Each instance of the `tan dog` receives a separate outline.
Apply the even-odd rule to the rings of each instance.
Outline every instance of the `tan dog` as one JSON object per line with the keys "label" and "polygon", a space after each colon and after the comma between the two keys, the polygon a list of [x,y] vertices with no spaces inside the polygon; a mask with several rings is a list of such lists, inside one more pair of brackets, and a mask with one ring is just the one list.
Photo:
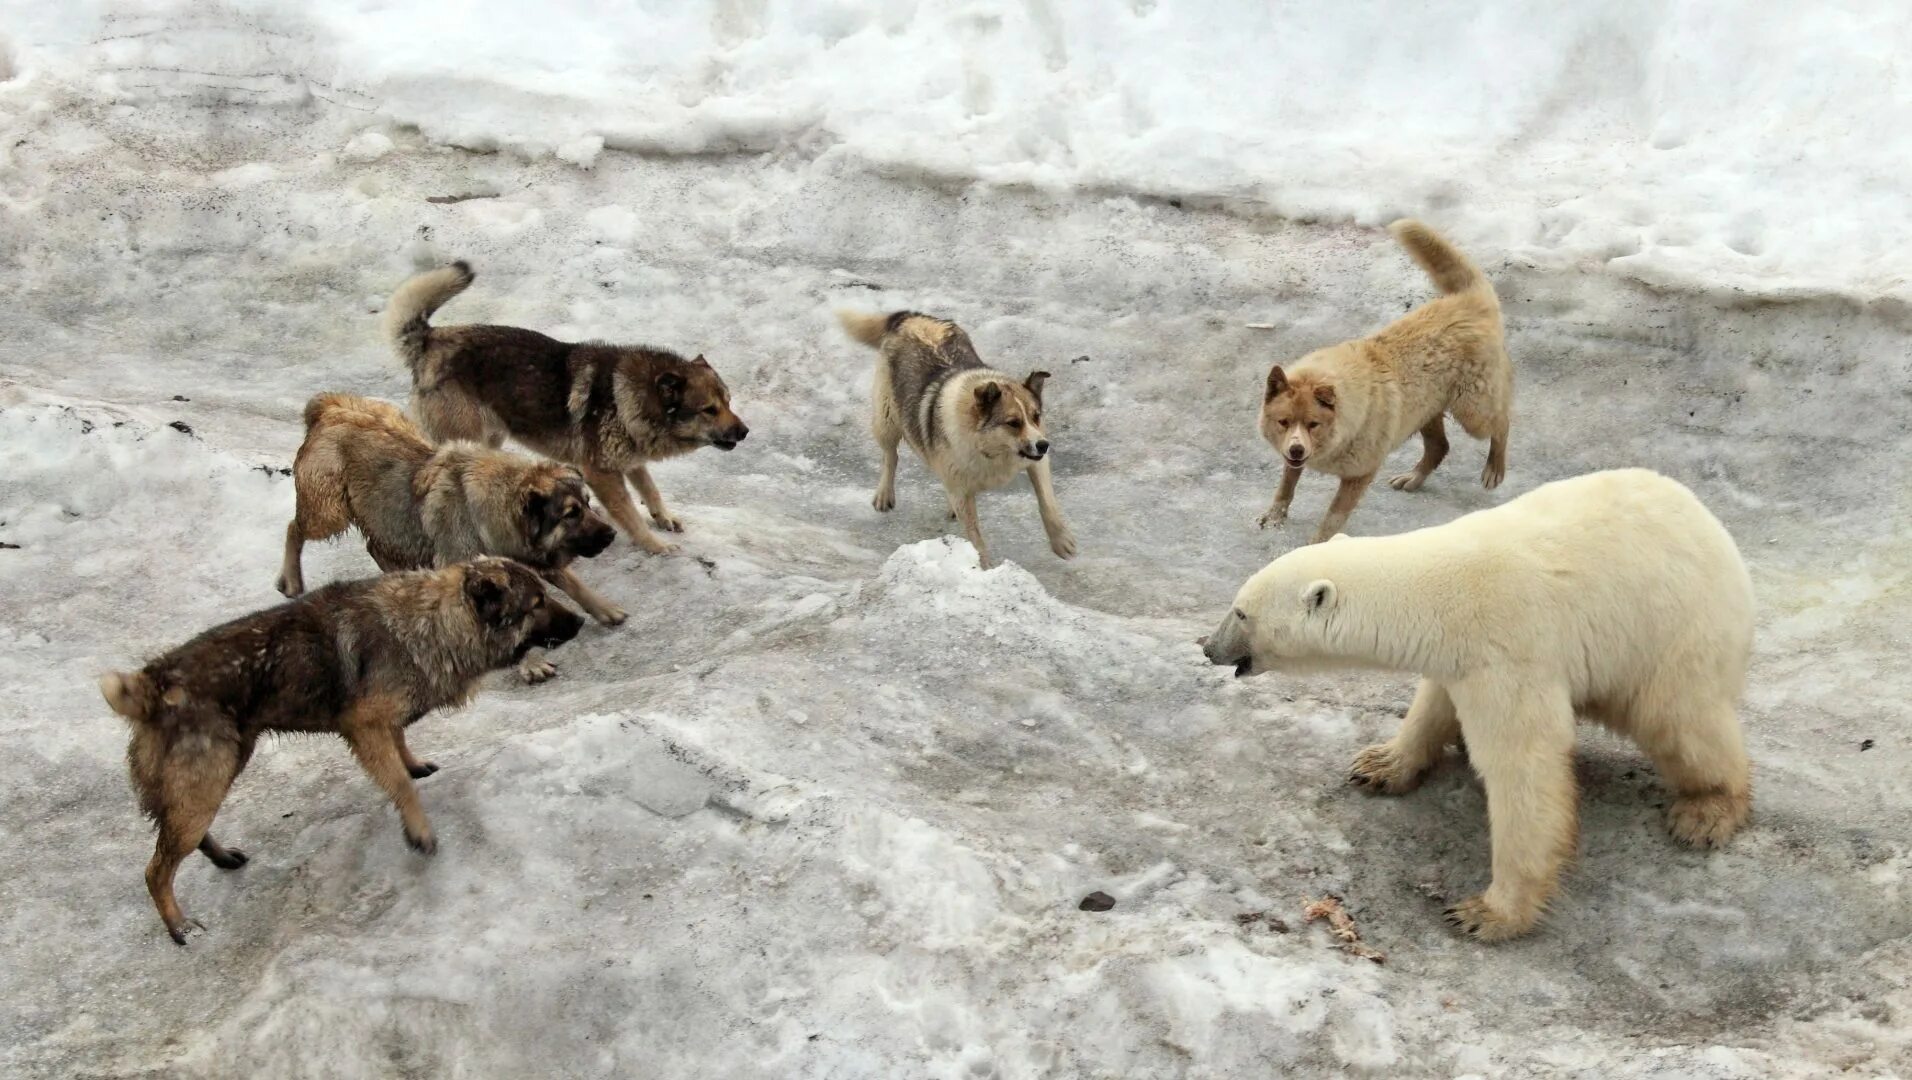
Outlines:
{"label": "tan dog", "polygon": [[709,445],[730,451],[748,435],[748,428],[731,409],[727,387],[701,355],[689,361],[672,352],[647,347],[562,342],[530,330],[494,325],[430,326],[430,315],[469,286],[474,276],[468,264],[461,261],[408,279],[392,297],[385,316],[388,335],[413,376],[412,409],[432,440],[470,439],[498,447],[507,435],[548,456],[578,466],[614,521],[646,552],[667,555],[678,548],[659,539],[637,513],[626,486],[626,477],[636,486],[654,525],[669,532],[682,532],[682,523],[668,511],[646,465]]}
{"label": "tan dog", "polygon": [[[288,527],[279,591],[292,598],[304,591],[301,561],[303,545],[356,527],[382,572],[437,567],[485,554],[510,558],[533,568],[603,625],[620,625],[627,615],[582,583],[570,563],[599,554],[615,539],[612,527],[591,510],[581,477],[572,466],[517,455],[471,443],[456,442],[433,448],[399,409],[389,403],[346,395],[325,394],[314,397],[305,409],[307,433],[295,459],[296,512]],[[527,657],[520,673],[533,683],[556,673],[543,658]]]}
{"label": "tan dog", "polygon": [[440,570],[389,574],[380,578],[329,585],[294,601],[215,627],[136,671],[103,675],[99,686],[110,707],[133,724],[128,763],[141,808],[159,827],[155,852],[145,873],[150,894],[171,938],[183,946],[188,922],[174,896],[173,879],[181,862],[196,848],[221,869],[236,870],[248,861],[245,853],[219,845],[208,830],[233,781],[245,767],[260,736],[274,731],[340,734],[400,812],[407,843],[424,854],[434,853],[437,843],[412,782],[438,769],[411,755],[404,730],[428,712],[468,700],[484,673],[513,664],[533,647],[554,647],[576,636],[581,619],[547,599],[538,578],[526,567],[501,559],[482,558]]}
{"label": "tan dog", "polygon": [[1076,552],[1075,540],[1056,500],[1050,475],[1049,444],[1042,426],[1042,391],[1049,373],[1037,370],[1020,382],[983,364],[965,332],[952,322],[904,310],[888,315],[838,312],[839,319],[851,338],[879,350],[873,387],[873,432],[884,457],[873,505],[881,512],[894,507],[898,443],[906,438],[945,485],[952,517],[960,520],[985,569],[993,564],[977,518],[976,495],[1006,485],[1020,472],[1027,472],[1053,552],[1066,560]]}
{"label": "tan dog", "polygon": [[1285,370],[1278,364],[1268,373],[1259,430],[1283,458],[1284,470],[1278,493],[1258,522],[1262,528],[1283,524],[1304,467],[1339,476],[1341,485],[1311,542],[1320,543],[1340,531],[1388,456],[1417,430],[1423,438],[1423,454],[1412,471],[1392,478],[1393,488],[1415,492],[1441,463],[1449,448],[1442,417],[1449,412],[1470,436],[1491,440],[1481,484],[1493,490],[1504,478],[1512,396],[1512,366],[1504,346],[1500,307],[1491,283],[1466,258],[1426,225],[1406,219],[1389,227],[1396,238],[1444,294],[1404,316],[1376,334],[1313,352]]}

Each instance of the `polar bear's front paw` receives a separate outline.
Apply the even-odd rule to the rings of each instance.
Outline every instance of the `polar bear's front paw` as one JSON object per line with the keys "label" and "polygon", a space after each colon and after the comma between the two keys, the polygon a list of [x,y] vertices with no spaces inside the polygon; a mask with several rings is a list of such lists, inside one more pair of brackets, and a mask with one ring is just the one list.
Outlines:
{"label": "polar bear's front paw", "polygon": [[1396,795],[1406,794],[1419,786],[1427,772],[1426,768],[1408,768],[1392,743],[1383,743],[1369,746],[1357,754],[1350,768],[1349,783],[1379,794]]}
{"label": "polar bear's front paw", "polygon": [[1750,813],[1750,799],[1746,796],[1718,791],[1676,798],[1667,811],[1667,825],[1674,838],[1688,845],[1699,848],[1713,848],[1724,844],[1746,821]]}
{"label": "polar bear's front paw", "polygon": [[1501,911],[1487,901],[1484,893],[1462,901],[1446,909],[1444,913],[1445,920],[1463,933],[1483,942],[1497,942],[1520,936],[1530,931],[1538,920],[1538,910],[1523,915]]}

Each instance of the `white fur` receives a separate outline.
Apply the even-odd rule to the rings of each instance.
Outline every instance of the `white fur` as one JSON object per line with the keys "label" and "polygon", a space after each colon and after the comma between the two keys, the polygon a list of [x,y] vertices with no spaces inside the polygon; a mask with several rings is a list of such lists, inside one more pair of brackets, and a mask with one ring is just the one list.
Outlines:
{"label": "white fur", "polygon": [[1572,852],[1576,828],[1571,756],[1576,711],[1632,737],[1651,755],[1675,797],[1669,821],[1676,836],[1693,844],[1719,844],[1743,822],[1750,807],[1750,779],[1737,714],[1754,622],[1750,579],[1731,537],[1686,487],[1645,469],[1601,472],[1548,484],[1508,503],[1435,527],[1390,537],[1344,538],[1290,552],[1250,578],[1207,647],[1218,664],[1249,658],[1254,672],[1355,666],[1420,672],[1424,681],[1398,737],[1357,757],[1352,779],[1390,794],[1411,790],[1458,733],[1488,788],[1495,879],[1485,894],[1454,909],[1454,919],[1486,939],[1512,936],[1529,929],[1552,894],[1561,861]]}

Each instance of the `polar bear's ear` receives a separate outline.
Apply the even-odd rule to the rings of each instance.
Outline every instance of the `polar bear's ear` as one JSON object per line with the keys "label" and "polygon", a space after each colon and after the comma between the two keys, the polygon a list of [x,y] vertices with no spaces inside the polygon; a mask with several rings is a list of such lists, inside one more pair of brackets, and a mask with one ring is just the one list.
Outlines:
{"label": "polar bear's ear", "polygon": [[1328,539],[1327,543],[1332,543],[1348,539],[1348,534],[1338,532]]}
{"label": "polar bear's ear", "polygon": [[1301,597],[1304,608],[1310,615],[1333,607],[1337,599],[1336,588],[1332,582],[1322,578],[1307,586]]}

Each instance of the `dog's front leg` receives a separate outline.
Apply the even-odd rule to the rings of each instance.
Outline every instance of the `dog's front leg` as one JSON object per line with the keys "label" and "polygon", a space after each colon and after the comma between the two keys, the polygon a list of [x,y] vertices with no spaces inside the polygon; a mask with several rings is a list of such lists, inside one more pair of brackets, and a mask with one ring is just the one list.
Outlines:
{"label": "dog's front leg", "polygon": [[1285,522],[1297,486],[1303,470],[1300,466],[1288,465],[1284,463],[1284,472],[1276,495],[1269,508],[1258,520],[1258,527],[1264,529],[1274,526],[1279,526]]}
{"label": "dog's front leg", "polygon": [[1049,461],[1045,459],[1032,465],[1028,471],[1030,480],[1035,493],[1042,522],[1054,553],[1064,559],[1072,558],[1076,551],[1076,543],[1071,530],[1059,507],[1053,488]]}
{"label": "dog's front leg", "polygon": [[597,496],[614,522],[626,532],[636,544],[651,554],[661,555],[676,553],[677,546],[660,540],[637,512],[622,474],[586,466],[582,471],[588,484]]}
{"label": "dog's front leg", "polygon": [[407,843],[420,853],[431,854],[436,850],[435,837],[413,784],[412,777],[399,747],[397,734],[405,716],[395,701],[386,697],[373,697],[358,702],[340,721],[340,731],[367,772],[386,792],[400,814]]}
{"label": "dog's front leg", "polygon": [[993,564],[980,528],[976,504],[976,494],[972,492],[958,494],[952,493],[952,501],[966,536],[978,552],[980,568],[989,569]]}
{"label": "dog's front leg", "polygon": [[1374,472],[1359,477],[1343,477],[1328,511],[1310,543],[1322,543],[1336,535],[1342,528],[1374,478]]}
{"label": "dog's front leg", "polygon": [[669,532],[683,532],[683,523],[668,512],[661,495],[645,465],[638,465],[628,473],[656,527]]}
{"label": "dog's front leg", "polygon": [[589,587],[568,567],[543,571],[543,577],[578,603],[588,615],[601,624],[608,626],[617,626],[626,621],[627,612],[611,604]]}

